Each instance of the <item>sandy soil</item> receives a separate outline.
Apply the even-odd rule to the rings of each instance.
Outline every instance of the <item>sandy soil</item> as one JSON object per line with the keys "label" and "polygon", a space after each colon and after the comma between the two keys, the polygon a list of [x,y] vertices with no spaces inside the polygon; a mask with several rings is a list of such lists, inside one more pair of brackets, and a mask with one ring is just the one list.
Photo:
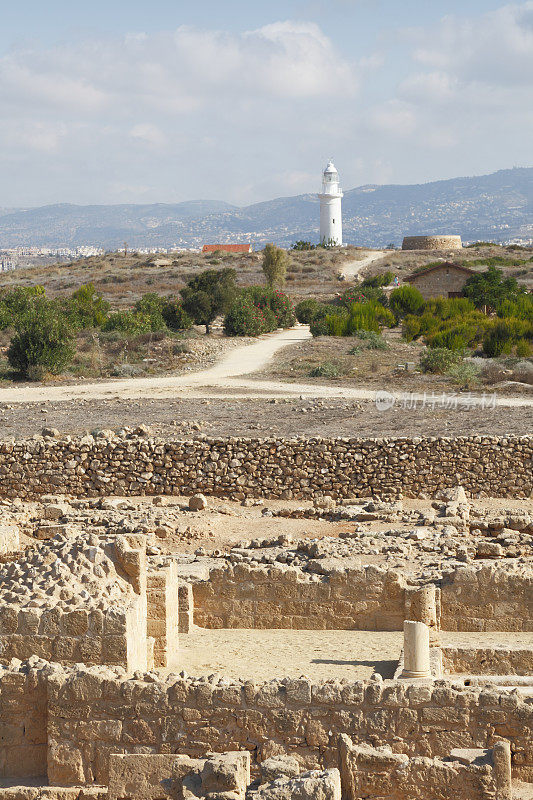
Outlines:
{"label": "sandy soil", "polygon": [[379,260],[385,255],[385,251],[376,251],[371,254],[359,260],[354,260],[344,264],[339,271],[342,276],[347,280],[351,280],[356,276],[364,269],[369,266],[374,262]]}
{"label": "sandy soil", "polygon": [[373,672],[378,672],[385,678],[393,677],[403,642],[403,634],[398,632],[335,631],[254,630],[240,629],[205,630],[199,629],[190,634],[180,636],[180,656],[179,667],[191,675],[197,676],[219,672],[229,677],[260,681],[286,677],[296,678],[305,675],[315,680],[339,679],[358,680],[370,678]]}

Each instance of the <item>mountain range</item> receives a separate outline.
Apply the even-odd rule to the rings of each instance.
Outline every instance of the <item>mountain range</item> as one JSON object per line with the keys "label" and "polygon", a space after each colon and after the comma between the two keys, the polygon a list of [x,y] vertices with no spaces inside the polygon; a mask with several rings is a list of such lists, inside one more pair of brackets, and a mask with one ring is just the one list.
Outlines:
{"label": "mountain range", "polygon": [[[176,204],[116,205],[82,205],[65,204],[19,209],[0,207],[0,249],[19,246],[70,247],[92,245],[110,249],[121,247],[126,240],[131,248],[152,247],[198,247],[205,243],[251,241],[257,246],[271,240],[286,247],[298,239],[318,241],[319,204],[315,194],[306,194],[290,197],[283,197],[239,208],[221,201],[193,201]],[[344,239],[346,243],[379,247],[390,243],[399,244],[405,235],[440,233],[460,234],[465,241],[480,240],[505,241],[516,238],[533,239],[533,168],[514,168],[476,177],[465,177],[413,185],[365,185],[346,191],[343,202]]]}

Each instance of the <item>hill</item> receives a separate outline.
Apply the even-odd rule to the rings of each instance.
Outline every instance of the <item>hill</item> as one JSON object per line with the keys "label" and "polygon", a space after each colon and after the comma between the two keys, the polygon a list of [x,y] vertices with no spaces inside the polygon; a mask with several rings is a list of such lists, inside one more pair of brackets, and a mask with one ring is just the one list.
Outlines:
{"label": "hill", "polygon": [[[65,204],[18,210],[0,209],[0,247],[23,245],[69,247],[91,244],[114,250],[127,241],[131,247],[196,247],[206,242],[250,240],[259,245],[271,240],[287,246],[300,237],[316,241],[318,237],[318,200],[314,194],[274,199],[240,208],[222,202],[198,201],[175,204],[80,206]],[[425,233],[459,233],[466,240],[505,241],[516,237],[533,238],[533,168],[515,168],[477,177],[466,177],[415,185],[363,186],[346,191],[343,206],[345,241],[356,245],[382,247],[391,242],[399,244],[404,236]]]}

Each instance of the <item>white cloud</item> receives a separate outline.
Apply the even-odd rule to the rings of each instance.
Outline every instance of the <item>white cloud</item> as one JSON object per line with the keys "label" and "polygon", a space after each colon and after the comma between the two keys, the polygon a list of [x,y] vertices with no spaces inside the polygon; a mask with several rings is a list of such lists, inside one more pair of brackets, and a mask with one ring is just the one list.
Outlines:
{"label": "white cloud", "polygon": [[161,147],[165,145],[167,141],[166,137],[160,129],[155,125],[148,123],[140,123],[133,126],[129,132],[129,134],[132,138],[156,147]]}

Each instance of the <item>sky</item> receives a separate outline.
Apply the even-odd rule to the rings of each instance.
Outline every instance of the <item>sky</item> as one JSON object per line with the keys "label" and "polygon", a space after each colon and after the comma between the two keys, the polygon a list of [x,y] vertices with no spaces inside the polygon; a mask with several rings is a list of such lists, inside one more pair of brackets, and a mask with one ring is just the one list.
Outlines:
{"label": "sky", "polygon": [[533,0],[509,3],[487,0],[246,0],[187,0],[92,0],[89,4],[60,0],[20,0],[3,9],[0,36],[0,207],[25,207],[67,202],[83,204],[178,202],[197,199],[219,199],[238,205],[319,190],[321,170],[332,156],[345,189],[373,183],[416,183],[533,164]]}

